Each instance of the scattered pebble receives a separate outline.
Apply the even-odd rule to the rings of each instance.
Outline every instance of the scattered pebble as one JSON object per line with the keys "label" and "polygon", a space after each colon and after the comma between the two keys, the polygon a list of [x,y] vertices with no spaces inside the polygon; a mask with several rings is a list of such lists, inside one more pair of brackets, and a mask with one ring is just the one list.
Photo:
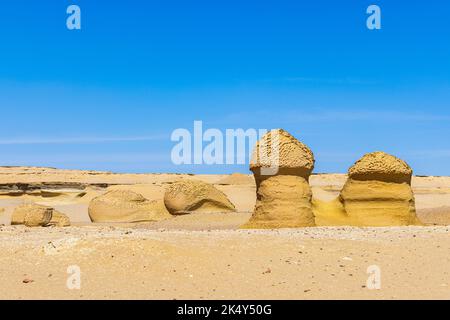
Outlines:
{"label": "scattered pebble", "polygon": [[269,268],[267,268],[267,270],[261,273],[263,274],[267,274],[271,273],[271,269]]}
{"label": "scattered pebble", "polygon": [[353,261],[353,259],[349,257],[343,257],[342,260],[349,261]]}

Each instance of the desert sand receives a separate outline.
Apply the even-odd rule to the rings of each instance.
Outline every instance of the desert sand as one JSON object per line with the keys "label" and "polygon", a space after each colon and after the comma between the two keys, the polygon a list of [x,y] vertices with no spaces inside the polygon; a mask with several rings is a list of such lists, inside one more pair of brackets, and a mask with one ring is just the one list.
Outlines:
{"label": "desert sand", "polygon": [[[124,174],[28,167],[0,167],[0,295],[1,299],[206,299],[405,299],[450,299],[450,177],[412,177],[411,187],[414,193],[416,212],[423,226],[385,227],[313,227],[290,229],[245,230],[239,228],[250,220],[256,201],[256,185],[252,175]],[[92,223],[88,211],[91,200],[113,190],[128,190],[138,193],[150,201],[163,202],[166,188],[173,182],[194,179],[209,183],[224,193],[236,209],[236,212],[197,212],[146,223]],[[10,226],[11,216],[16,207],[29,202],[51,207],[70,218],[71,227],[42,227]],[[330,201],[338,197],[347,180],[346,174],[312,174],[309,179],[313,200]],[[367,267],[377,264],[381,271],[381,287],[378,291],[367,288]],[[66,284],[68,278],[67,267],[79,266],[81,273],[81,289],[70,290]]]}

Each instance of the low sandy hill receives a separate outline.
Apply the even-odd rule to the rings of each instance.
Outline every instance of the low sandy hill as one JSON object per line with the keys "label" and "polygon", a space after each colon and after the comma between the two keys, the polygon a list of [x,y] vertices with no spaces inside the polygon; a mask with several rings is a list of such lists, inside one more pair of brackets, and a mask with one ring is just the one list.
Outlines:
{"label": "low sandy hill", "polygon": [[223,178],[216,182],[215,183],[215,184],[220,185],[254,185],[255,181],[252,175],[246,174],[236,173],[234,173],[230,175]]}

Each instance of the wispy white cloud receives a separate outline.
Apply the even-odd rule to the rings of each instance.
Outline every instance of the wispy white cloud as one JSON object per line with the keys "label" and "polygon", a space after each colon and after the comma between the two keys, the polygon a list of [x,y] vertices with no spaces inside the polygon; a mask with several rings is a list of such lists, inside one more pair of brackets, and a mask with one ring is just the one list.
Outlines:
{"label": "wispy white cloud", "polygon": [[284,77],[268,79],[263,79],[262,81],[267,83],[299,83],[319,85],[374,85],[380,82],[370,79],[364,79],[352,77],[330,78],[311,77],[299,76],[291,76],[289,77]]}
{"label": "wispy white cloud", "polygon": [[165,153],[163,152],[108,152],[70,153],[57,153],[35,154],[29,154],[25,156],[12,154],[4,156],[1,162],[1,166],[18,166],[52,166],[59,167],[69,163],[146,163],[153,163],[170,162],[170,152]]}
{"label": "wispy white cloud", "polygon": [[413,158],[423,159],[438,158],[449,158],[450,156],[450,149],[429,149],[427,150],[421,150],[409,151],[402,153],[404,155]]}
{"label": "wispy white cloud", "polygon": [[450,116],[446,115],[432,114],[420,112],[408,112],[386,111],[379,111],[375,110],[373,111],[368,110],[364,111],[338,111],[314,113],[303,114],[299,113],[297,117],[301,119],[305,119],[311,121],[320,121],[337,120],[346,121],[369,120],[398,121],[446,121],[450,120]]}
{"label": "wispy white cloud", "polygon": [[351,84],[358,85],[358,84],[365,85],[370,85],[377,84],[377,82],[372,80],[367,80],[363,79],[346,77],[347,78],[324,78],[302,77],[287,77],[281,79],[282,81],[293,82],[300,82],[316,84],[320,84],[339,85]]}
{"label": "wispy white cloud", "polygon": [[104,143],[127,142],[153,141],[168,139],[168,136],[164,135],[155,135],[153,136],[146,136],[124,137],[86,137],[52,138],[20,138],[0,139],[0,145],[25,145],[48,144],[99,144]]}
{"label": "wispy white cloud", "polygon": [[272,111],[265,111],[263,110],[250,113],[245,112],[230,114],[224,118],[225,121],[229,121],[246,118],[259,118],[263,119],[268,118],[279,123],[325,122],[331,121],[335,122],[344,121],[352,122],[353,121],[396,121],[422,122],[439,121],[450,121],[450,115],[442,114],[434,114],[422,112],[412,112],[365,110],[328,111],[306,112],[298,110],[287,110],[282,113],[276,113]]}

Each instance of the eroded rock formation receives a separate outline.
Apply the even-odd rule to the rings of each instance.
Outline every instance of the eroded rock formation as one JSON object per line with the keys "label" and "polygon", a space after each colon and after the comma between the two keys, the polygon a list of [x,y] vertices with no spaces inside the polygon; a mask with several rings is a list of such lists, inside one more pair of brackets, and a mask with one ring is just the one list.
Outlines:
{"label": "eroded rock formation", "polygon": [[53,210],[52,217],[52,218],[49,224],[52,225],[59,227],[65,227],[70,226],[71,223],[69,217],[66,215],[62,213],[55,210]]}
{"label": "eroded rock formation", "polygon": [[42,226],[42,227],[54,225],[55,226],[64,227],[70,225],[70,219],[64,214],[57,211],[53,208],[36,204],[24,204],[15,208],[12,215],[11,220],[11,225],[25,225],[31,227],[37,227]]}
{"label": "eroded rock formation", "polygon": [[281,129],[277,129],[269,132],[259,140],[253,151],[250,168],[254,175],[257,187],[257,200],[253,214],[249,222],[242,228],[285,228],[306,227],[315,225],[314,217],[311,206],[312,193],[308,181],[314,167],[314,156],[310,149],[287,132]]}
{"label": "eroded rock formation", "polygon": [[352,166],[348,171],[349,177],[340,194],[340,200],[351,224],[361,226],[397,226],[418,224],[419,222],[416,216],[414,195],[411,186],[412,170],[407,163],[396,157],[383,152],[373,152],[365,155]]}
{"label": "eroded rock formation", "polygon": [[165,208],[163,204],[157,201],[151,201],[145,198],[140,194],[127,190],[111,190],[102,195],[92,199],[89,205],[88,211],[92,222],[122,222],[122,223],[159,221],[170,217],[170,215]]}
{"label": "eroded rock formation", "polygon": [[174,215],[187,214],[195,212],[232,212],[236,211],[235,207],[223,192],[219,190],[212,185],[198,180],[180,180],[169,185],[165,192],[164,199],[164,204],[169,212]]}

